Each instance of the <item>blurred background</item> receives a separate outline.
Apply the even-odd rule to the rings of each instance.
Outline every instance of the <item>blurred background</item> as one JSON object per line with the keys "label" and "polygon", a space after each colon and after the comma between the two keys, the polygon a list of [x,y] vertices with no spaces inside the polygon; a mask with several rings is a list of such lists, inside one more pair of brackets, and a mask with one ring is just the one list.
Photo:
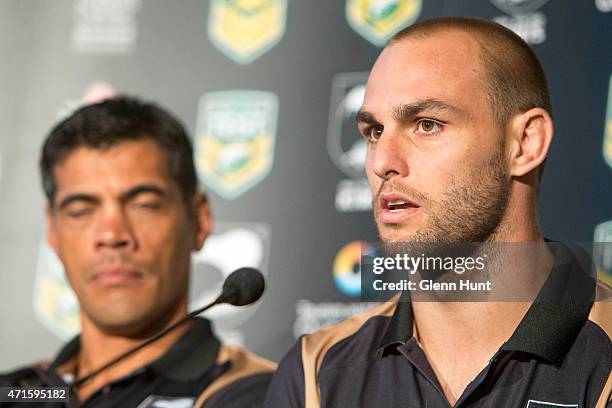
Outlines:
{"label": "blurred background", "polygon": [[[359,260],[361,243],[376,241],[368,186],[363,171],[365,147],[354,125],[369,70],[385,41],[400,29],[416,21],[441,16],[472,16],[496,21],[511,28],[529,42],[544,65],[552,95],[555,136],[544,175],[539,212],[545,236],[564,241],[612,241],[612,0],[222,0],[0,0],[0,372],[55,354],[62,343],[78,332],[78,305],[64,278],[62,267],[45,242],[44,203],[37,166],[40,145],[53,124],[79,106],[116,94],[130,94],[157,102],[180,117],[193,138],[200,182],[211,198],[215,230],[202,251],[193,256],[191,297],[192,307],[213,298],[226,274],[245,264],[260,268],[268,276],[267,294],[251,309],[218,309],[210,315],[224,340],[240,344],[277,361],[301,334],[346,317],[370,305],[360,302]],[[607,269],[600,276],[612,283],[612,254],[608,254]]]}

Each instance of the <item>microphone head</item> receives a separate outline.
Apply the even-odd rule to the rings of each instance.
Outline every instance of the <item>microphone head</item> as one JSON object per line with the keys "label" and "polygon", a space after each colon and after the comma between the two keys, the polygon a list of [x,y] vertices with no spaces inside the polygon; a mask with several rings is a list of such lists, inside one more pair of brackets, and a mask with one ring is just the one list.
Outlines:
{"label": "microphone head", "polygon": [[236,306],[243,306],[256,302],[262,295],[265,288],[265,280],[261,272],[253,268],[247,267],[243,267],[232,272],[226,279],[223,285],[222,293],[219,298],[221,303],[227,303]]}

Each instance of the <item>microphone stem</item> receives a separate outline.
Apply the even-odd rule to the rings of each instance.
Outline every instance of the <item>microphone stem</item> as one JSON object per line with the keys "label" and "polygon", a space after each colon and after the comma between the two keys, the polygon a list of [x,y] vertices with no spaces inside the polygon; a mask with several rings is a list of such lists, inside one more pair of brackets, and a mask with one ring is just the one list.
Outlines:
{"label": "microphone stem", "polygon": [[100,373],[131,355],[164,336],[171,331],[187,322],[191,319],[215,305],[223,302],[222,295],[214,301],[214,302],[203,307],[195,310],[186,315],[185,317],[169,326],[160,332],[152,336],[140,344],[134,347],[123,354],[105,364],[99,368],[81,378],[75,380],[70,388],[77,389],[85,383]]}

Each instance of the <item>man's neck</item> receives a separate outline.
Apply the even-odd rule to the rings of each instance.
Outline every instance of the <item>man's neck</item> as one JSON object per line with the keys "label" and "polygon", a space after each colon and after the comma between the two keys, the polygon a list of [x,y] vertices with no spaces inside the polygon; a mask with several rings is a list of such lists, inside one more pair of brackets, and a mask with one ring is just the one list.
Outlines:
{"label": "man's neck", "polygon": [[513,284],[512,290],[518,289],[522,297],[511,301],[450,302],[424,302],[414,301],[412,305],[419,343],[435,373],[449,402],[454,405],[467,386],[489,362],[491,358],[511,336],[531,305],[534,294],[540,290],[550,271],[555,259],[545,245],[538,229],[519,231],[508,228],[501,230],[495,238],[495,242],[533,242],[538,256],[527,256],[514,259],[509,271],[513,274],[507,281]]}
{"label": "man's neck", "polygon": [[491,358],[504,342],[510,337],[529,307],[529,303],[525,302],[502,303],[482,302],[413,302],[413,309],[417,335],[419,343],[435,373],[449,402],[454,405],[466,387],[488,363]]}
{"label": "man's neck", "polygon": [[[101,330],[83,313],[79,352],[76,358],[76,377],[82,378],[112,360],[120,356],[144,341],[151,336],[132,336],[110,335]],[[188,322],[169,333],[165,336],[122,360],[88,381],[79,388],[78,392],[79,400],[83,401],[103,386],[128,375],[137,369],[143,367],[161,357],[180,337],[192,324]],[[183,318],[186,314],[186,307],[181,307],[156,333]]]}

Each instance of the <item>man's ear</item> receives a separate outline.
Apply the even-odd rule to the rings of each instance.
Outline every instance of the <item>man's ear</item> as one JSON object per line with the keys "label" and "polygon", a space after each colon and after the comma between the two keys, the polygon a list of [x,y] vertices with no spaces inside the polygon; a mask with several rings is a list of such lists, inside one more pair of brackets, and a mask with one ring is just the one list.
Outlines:
{"label": "man's ear", "polygon": [[50,246],[55,252],[56,254],[58,253],[57,236],[57,232],[55,220],[55,215],[54,210],[47,206],[45,210],[46,222],[47,231],[46,234],[47,241]]}
{"label": "man's ear", "polygon": [[546,157],[553,137],[553,123],[549,113],[545,110],[541,108],[533,108],[521,114],[515,115],[509,122],[510,139],[509,150],[510,155],[509,170],[511,175],[515,177],[520,177],[525,175],[542,164]]}
{"label": "man's ear", "polygon": [[193,204],[194,226],[195,230],[193,250],[201,250],[205,240],[210,234],[212,230],[212,222],[208,200],[206,195],[202,192],[197,191],[194,195],[193,200]]}

